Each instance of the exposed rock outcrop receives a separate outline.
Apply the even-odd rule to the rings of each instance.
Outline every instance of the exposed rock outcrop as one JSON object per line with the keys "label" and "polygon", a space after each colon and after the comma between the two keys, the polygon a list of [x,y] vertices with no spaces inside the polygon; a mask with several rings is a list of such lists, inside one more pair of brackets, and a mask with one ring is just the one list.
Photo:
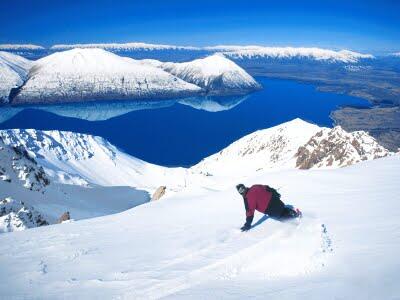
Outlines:
{"label": "exposed rock outcrop", "polygon": [[0,233],[24,230],[30,228],[42,226],[49,224],[42,215],[37,212],[34,208],[26,205],[22,201],[18,201],[8,197],[0,201]]}
{"label": "exposed rock outcrop", "polygon": [[154,193],[152,197],[151,201],[156,201],[158,200],[165,195],[166,191],[166,186],[160,186]]}
{"label": "exposed rock outcrop", "polygon": [[363,131],[347,132],[343,130],[339,125],[332,129],[324,128],[313,136],[310,139],[305,145],[300,147],[295,155],[296,159],[296,167],[302,169],[333,167],[341,167],[351,165],[361,161],[369,160],[387,156],[391,153],[376,142],[376,140],[367,133]]}

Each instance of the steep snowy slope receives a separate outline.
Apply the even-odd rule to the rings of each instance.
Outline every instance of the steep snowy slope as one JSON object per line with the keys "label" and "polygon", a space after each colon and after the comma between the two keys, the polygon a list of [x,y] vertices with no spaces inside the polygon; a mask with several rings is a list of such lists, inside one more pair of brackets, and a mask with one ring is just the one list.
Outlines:
{"label": "steep snowy slope", "polygon": [[14,104],[49,102],[67,102],[85,100],[126,99],[171,98],[191,95],[201,92],[200,88],[192,84],[185,82],[158,68],[138,63],[134,60],[116,55],[101,49],[73,49],[67,51],[55,53],[34,62],[29,74],[28,80],[17,95],[12,100]]}
{"label": "steep snowy slope", "polygon": [[[233,62],[222,55],[217,54],[201,59],[197,59],[193,61],[182,63],[165,63],[161,65],[164,70],[186,81],[197,85],[205,89],[208,94],[226,95],[243,94],[262,88],[246,71],[245,71]],[[155,66],[157,64],[152,61],[148,63]]]}
{"label": "steep snowy slope", "polygon": [[156,299],[165,297],[185,299],[242,299],[250,297],[260,299],[323,299],[327,298],[354,299],[394,299],[399,293],[397,276],[400,264],[397,258],[400,247],[398,224],[400,213],[400,192],[397,175],[400,167],[400,157],[395,156],[340,169],[309,171],[296,170],[265,172],[243,179],[244,183],[266,183],[280,187],[285,201],[300,207],[305,215],[301,221],[284,223],[256,216],[254,227],[246,234],[238,230],[244,221],[243,203],[234,188],[235,183],[221,177],[212,188],[199,186],[189,188],[165,201],[153,202],[119,214],[55,226],[42,227],[16,234],[0,235],[0,277],[0,294],[2,298],[87,299],[91,298]]}
{"label": "steep snowy slope", "polygon": [[9,102],[9,95],[12,88],[15,88],[23,84],[26,78],[28,71],[31,66],[32,62],[20,56],[6,52],[0,51],[0,104]]}
{"label": "steep snowy slope", "polygon": [[[72,174],[56,168],[49,162],[45,162],[46,168],[41,165],[44,159],[38,159],[38,155],[31,151],[27,151],[23,144],[7,145],[0,136],[0,200],[0,233],[17,230],[21,230],[50,223],[55,223],[62,213],[69,211],[74,219],[81,219],[95,217],[120,212],[149,201],[151,196],[145,191],[129,187],[103,187],[84,180],[80,174]],[[74,152],[69,156],[64,152],[57,152],[60,148],[55,146],[55,154],[74,158]],[[71,141],[71,147],[82,149],[78,144]],[[46,140],[38,140],[39,145]],[[86,155],[92,155],[88,151]],[[40,139],[40,136],[35,136]]]}
{"label": "steep snowy slope", "polygon": [[203,173],[233,175],[246,174],[264,169],[281,168],[293,168],[297,167],[302,169],[346,166],[360,161],[373,159],[390,155],[389,151],[381,146],[370,136],[365,132],[360,132],[347,133],[339,127],[331,128],[322,128],[316,125],[308,123],[300,119],[296,119],[277,126],[252,133],[236,141],[226,148],[200,162],[192,169]]}
{"label": "steep snowy slope", "polygon": [[1,130],[0,135],[6,144],[14,146],[21,145],[28,149],[33,157],[45,168],[46,172],[60,182],[65,184],[64,174],[66,173],[83,179],[83,182],[88,182],[105,186],[129,186],[136,187],[152,192],[161,185],[166,185],[172,189],[177,189],[185,185],[184,175],[189,171],[182,168],[166,168],[150,164],[126,154],[122,152],[103,138],[84,134],[70,132],[56,131],[44,131],[29,129],[25,130],[21,129],[15,129],[13,130]]}

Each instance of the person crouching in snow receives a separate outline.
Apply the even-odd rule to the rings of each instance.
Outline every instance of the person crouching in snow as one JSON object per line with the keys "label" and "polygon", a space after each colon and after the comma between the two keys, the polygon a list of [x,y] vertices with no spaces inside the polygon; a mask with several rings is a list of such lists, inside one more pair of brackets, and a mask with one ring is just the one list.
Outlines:
{"label": "person crouching in snow", "polygon": [[267,185],[254,185],[249,188],[242,184],[238,184],[236,188],[239,193],[243,198],[246,211],[246,222],[242,228],[241,226],[241,231],[246,231],[250,229],[254,216],[255,210],[268,215],[270,217],[280,219],[287,219],[299,217],[301,216],[301,212],[297,209],[294,209],[288,206],[283,203],[280,198],[280,194],[273,188],[272,188]]}

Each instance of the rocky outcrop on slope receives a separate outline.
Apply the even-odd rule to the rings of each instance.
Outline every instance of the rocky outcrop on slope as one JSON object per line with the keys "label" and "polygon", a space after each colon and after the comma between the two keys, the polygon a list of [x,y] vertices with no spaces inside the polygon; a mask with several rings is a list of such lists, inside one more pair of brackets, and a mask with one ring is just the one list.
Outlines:
{"label": "rocky outcrop on slope", "polygon": [[31,228],[48,225],[50,223],[46,221],[44,217],[40,214],[32,207],[25,205],[24,202],[13,199],[8,197],[4,199],[0,200],[0,233],[25,230]]}
{"label": "rocky outcrop on slope", "polygon": [[310,139],[307,143],[299,148],[296,154],[296,167],[302,169],[336,167],[341,167],[351,165],[362,161],[374,159],[387,156],[391,153],[376,142],[376,140],[367,133],[363,131],[347,132],[338,125],[332,129],[324,128],[314,135]]}
{"label": "rocky outcrop on slope", "polygon": [[5,144],[0,135],[0,179],[7,182],[20,181],[25,188],[34,191],[43,191],[45,187],[49,185],[50,181],[43,168],[44,167],[39,166],[35,160],[27,151],[23,146],[9,146]]}
{"label": "rocky outcrop on slope", "polygon": [[160,186],[154,193],[152,197],[151,201],[156,201],[158,200],[165,195],[166,191],[166,186]]}

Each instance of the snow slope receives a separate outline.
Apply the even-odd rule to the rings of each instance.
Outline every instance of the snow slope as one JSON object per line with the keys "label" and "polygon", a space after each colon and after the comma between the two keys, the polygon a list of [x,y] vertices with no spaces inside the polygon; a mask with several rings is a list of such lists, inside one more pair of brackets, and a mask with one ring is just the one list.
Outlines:
{"label": "snow slope", "polygon": [[356,163],[365,160],[369,160],[390,155],[389,151],[377,143],[373,138],[363,131],[348,133],[338,126],[332,129],[320,127],[297,118],[293,120],[274,127],[254,132],[238,140],[219,152],[204,159],[192,169],[208,175],[221,174],[235,176],[247,174],[264,169],[289,168],[300,168],[304,169],[315,168],[327,168],[340,167]]}
{"label": "snow slope", "polygon": [[20,91],[12,100],[13,104],[49,102],[67,102],[85,100],[126,99],[167,98],[181,97],[198,93],[202,90],[195,85],[185,82],[174,76],[158,68],[137,63],[134,59],[119,56],[101,49],[77,49],[55,53],[34,62],[29,74],[28,80],[22,87]]}
{"label": "snow slope", "polygon": [[22,85],[26,78],[27,74],[32,62],[20,56],[6,52],[0,51],[0,104],[9,102],[9,96],[11,89]]}
{"label": "snow slope", "polygon": [[[208,94],[221,94],[225,95],[244,94],[261,88],[261,86],[245,71],[232,61],[219,54],[215,54],[205,58],[183,63],[165,63],[161,65],[164,70],[186,81],[197,85],[205,89]],[[153,60],[148,64],[156,65]]]}
{"label": "snow slope", "polygon": [[397,176],[400,165],[399,155],[362,163],[347,168],[308,171],[290,170],[264,171],[243,180],[245,184],[266,183],[279,187],[286,201],[302,208],[305,217],[299,222],[282,223],[257,216],[252,230],[242,234],[238,229],[244,221],[244,210],[242,201],[234,188],[235,183],[223,177],[215,178],[213,186],[193,186],[162,201],[154,202],[114,215],[55,226],[48,226],[0,236],[0,277],[0,295],[4,298],[81,299],[156,299],[165,297],[188,299],[241,299],[249,297],[259,299],[323,299],[327,298],[378,299],[395,299],[399,292],[397,276],[400,265],[397,255],[400,249],[400,236],[398,222],[400,215],[400,192]]}
{"label": "snow slope", "polygon": [[216,46],[215,49],[220,51],[225,55],[231,58],[238,59],[268,58],[275,59],[307,58],[318,61],[350,63],[355,63],[362,59],[371,59],[375,57],[370,54],[364,54],[347,50],[343,50],[337,51],[328,49],[299,47],[273,47],[251,46]]}

